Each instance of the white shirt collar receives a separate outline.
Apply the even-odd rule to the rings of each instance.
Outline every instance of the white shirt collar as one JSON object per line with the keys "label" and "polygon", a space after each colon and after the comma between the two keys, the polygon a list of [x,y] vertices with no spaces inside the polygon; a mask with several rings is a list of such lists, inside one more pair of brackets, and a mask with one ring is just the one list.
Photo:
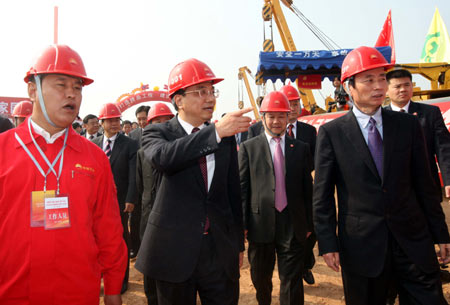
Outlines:
{"label": "white shirt collar", "polygon": [[41,127],[30,118],[30,121],[33,129],[35,133],[41,136],[45,139],[48,144],[53,144],[56,140],[58,138],[62,135],[63,135],[66,130],[66,128],[63,130],[54,134],[55,135],[50,136],[50,133],[49,133],[44,129]]}
{"label": "white shirt collar", "polygon": [[[265,133],[266,137],[269,144],[270,146],[271,141],[274,141],[275,143],[274,137],[266,132]],[[286,133],[285,133],[281,136],[279,137],[281,138],[280,143],[281,147],[284,147]]]}
{"label": "white shirt collar", "polygon": [[368,124],[371,117],[375,119],[377,127],[379,128],[382,124],[382,120],[381,109],[383,107],[379,107],[375,114],[371,115],[371,116],[364,113],[359,110],[355,105],[352,109],[353,112],[356,118],[362,127],[362,128],[366,128]]}
{"label": "white shirt collar", "polygon": [[104,134],[104,138],[103,142],[106,143],[108,139],[112,142],[114,142],[116,140],[118,133],[115,134],[115,135],[110,138],[107,138],[106,134],[105,136]]}
{"label": "white shirt collar", "polygon": [[[188,135],[190,135],[195,127],[196,126],[194,126],[187,122],[180,118],[182,117],[178,116],[177,117],[177,118],[180,124]],[[205,128],[205,124],[203,124],[197,127],[198,128],[201,130],[204,126]]]}
{"label": "white shirt collar", "polygon": [[391,102],[391,109],[394,111],[401,111],[399,110],[404,109],[407,114],[409,109],[410,103],[410,101],[408,101],[408,103],[403,107],[402,108],[398,107]]}

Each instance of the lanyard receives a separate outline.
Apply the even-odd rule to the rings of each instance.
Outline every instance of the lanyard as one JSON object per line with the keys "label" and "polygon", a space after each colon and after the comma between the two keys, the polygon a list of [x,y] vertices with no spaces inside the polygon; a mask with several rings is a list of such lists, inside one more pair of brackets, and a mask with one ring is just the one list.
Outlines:
{"label": "lanyard", "polygon": [[[44,178],[44,192],[46,192],[47,176],[52,171],[57,179],[57,194],[59,194],[59,182],[62,170],[63,164],[64,152],[68,135],[68,129],[66,129],[64,141],[63,146],[57,155],[52,164],[50,162],[37,143],[32,135],[31,130],[30,120],[28,120],[28,125],[31,139],[42,157],[45,161],[49,167],[49,169],[46,174],[33,155],[25,145],[16,132],[15,134],[15,138],[26,152]],[[58,174],[55,173],[54,167],[59,158],[60,161]]]}

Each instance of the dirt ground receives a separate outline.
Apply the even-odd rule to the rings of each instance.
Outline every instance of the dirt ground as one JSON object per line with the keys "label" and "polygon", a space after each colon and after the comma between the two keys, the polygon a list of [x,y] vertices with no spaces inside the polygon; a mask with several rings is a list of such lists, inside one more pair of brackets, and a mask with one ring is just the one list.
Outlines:
{"label": "dirt ground", "polygon": [[[305,294],[305,305],[332,305],[345,304],[340,273],[337,273],[327,267],[322,258],[317,256],[317,246],[315,250],[316,258],[316,264],[313,269],[313,273],[315,278],[316,283],[311,286],[305,284],[304,288]],[[134,269],[134,260],[131,261],[130,268],[129,290],[122,296],[123,304],[128,305],[146,305],[147,301],[144,293],[143,284],[143,278],[141,273]],[[246,305],[257,305],[255,294],[255,290],[250,279],[249,264],[246,256],[241,270],[240,289],[240,293],[239,304]],[[279,305],[279,283],[278,274],[275,269],[273,280],[273,287],[272,305]],[[447,222],[450,228],[450,204],[445,200],[442,204],[446,216]],[[450,282],[443,285],[445,297],[450,303]],[[104,304],[102,299],[100,304]]]}

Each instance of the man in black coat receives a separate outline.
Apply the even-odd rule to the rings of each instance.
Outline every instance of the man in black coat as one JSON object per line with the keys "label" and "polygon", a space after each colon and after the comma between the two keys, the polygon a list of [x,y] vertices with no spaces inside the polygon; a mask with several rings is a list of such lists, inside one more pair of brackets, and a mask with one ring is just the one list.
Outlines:
{"label": "man in black coat", "polygon": [[[137,157],[136,182],[137,185],[138,199],[141,203],[141,208],[140,237],[142,240],[150,213],[152,209],[161,180],[162,176],[161,172],[154,168],[147,158],[145,158],[144,151],[142,148],[138,150]],[[149,111],[147,119],[149,124],[163,123],[174,117],[174,116],[169,107],[164,103],[156,103]],[[149,305],[157,305],[156,282],[147,276],[144,276],[144,289]]]}
{"label": "man in black coat", "polygon": [[282,92],[271,92],[264,99],[260,109],[264,123],[265,132],[241,144],[239,152],[239,162],[244,219],[244,223],[249,243],[248,253],[252,282],[256,289],[256,295],[259,305],[271,304],[272,278],[276,257],[278,265],[278,272],[280,279],[280,304],[304,304],[303,282],[302,278],[307,238],[313,230],[312,217],[312,194],[311,159],[308,145],[285,135],[290,108],[287,98]]}
{"label": "man in black coat", "polygon": [[[385,70],[391,66],[375,48],[360,47],[347,54],[342,66],[342,78],[354,103],[354,108],[345,115],[322,126],[318,133],[314,188],[313,209],[314,221],[320,252],[329,267],[338,272],[341,265],[346,304],[386,304],[388,286],[392,277],[398,282],[400,304],[446,304],[439,276],[439,266],[434,246],[439,245],[441,263],[450,262],[450,238],[442,209],[428,162],[423,162],[427,155],[422,129],[416,116],[381,109],[387,89]],[[337,192],[338,210],[335,203],[335,188]]]}
{"label": "man in black coat", "polygon": [[172,71],[169,77],[169,94],[178,113],[176,117],[165,123],[148,125],[144,130],[143,143],[144,155],[163,176],[148,221],[136,263],[136,268],[147,276],[156,280],[159,305],[174,304],[187,305],[196,304],[197,292],[203,304],[237,304],[239,296],[239,267],[242,260],[244,248],[244,233],[242,223],[242,207],[241,203],[235,134],[247,130],[251,118],[243,116],[249,109],[229,113],[214,124],[209,124],[219,91],[212,86],[222,80],[216,77],[207,65],[195,59],[189,59],[177,65]]}
{"label": "man in black coat", "polygon": [[0,133],[8,130],[14,128],[14,126],[10,120],[1,116],[0,117]]}
{"label": "man in black coat", "polygon": [[[116,187],[119,206],[122,222],[124,239],[127,245],[130,249],[130,242],[128,224],[129,213],[133,211],[137,196],[136,189],[136,155],[138,148],[137,142],[120,133],[120,119],[121,115],[120,111],[116,105],[112,103],[108,103],[103,106],[100,112],[101,123],[104,130],[104,135],[91,140],[105,152],[109,159]],[[123,294],[128,288],[129,266],[129,260],[124,278],[122,292]]]}
{"label": "man in black coat", "polygon": [[439,107],[431,105],[414,102],[411,100],[413,93],[412,75],[408,70],[400,69],[391,71],[386,75],[388,82],[388,95],[392,103],[385,109],[409,113],[417,117],[423,129],[428,153],[428,159],[433,178],[436,184],[436,190],[441,197],[441,183],[439,177],[439,173],[436,161],[437,160],[444,184],[446,197],[450,197],[450,134],[445,124]]}
{"label": "man in black coat", "polygon": [[[132,258],[136,257],[140,247],[141,240],[140,231],[142,214],[141,202],[139,197],[138,199],[136,208],[130,214],[130,257]],[[147,118],[150,108],[150,106],[145,105],[141,105],[136,109],[135,114],[139,127],[129,133],[129,137],[134,140],[138,142],[138,147],[141,148],[143,130],[148,123]]]}

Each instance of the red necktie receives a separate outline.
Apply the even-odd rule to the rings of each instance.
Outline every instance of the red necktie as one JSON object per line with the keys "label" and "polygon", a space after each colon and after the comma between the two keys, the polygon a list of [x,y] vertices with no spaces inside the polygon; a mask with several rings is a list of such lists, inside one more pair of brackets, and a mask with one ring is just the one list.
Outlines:
{"label": "red necktie", "polygon": [[[201,171],[205,185],[206,190],[208,193],[208,184],[207,171],[206,156],[203,156],[199,158],[199,163]],[[208,234],[208,229],[209,231],[210,224],[208,216],[207,215],[204,230],[204,234]],[[192,133],[194,133],[200,130],[199,128],[195,127],[194,129],[193,127]]]}
{"label": "red necktie", "polygon": [[295,127],[291,124],[289,124],[288,129],[288,135],[293,138],[295,138],[293,134],[293,127]]}

